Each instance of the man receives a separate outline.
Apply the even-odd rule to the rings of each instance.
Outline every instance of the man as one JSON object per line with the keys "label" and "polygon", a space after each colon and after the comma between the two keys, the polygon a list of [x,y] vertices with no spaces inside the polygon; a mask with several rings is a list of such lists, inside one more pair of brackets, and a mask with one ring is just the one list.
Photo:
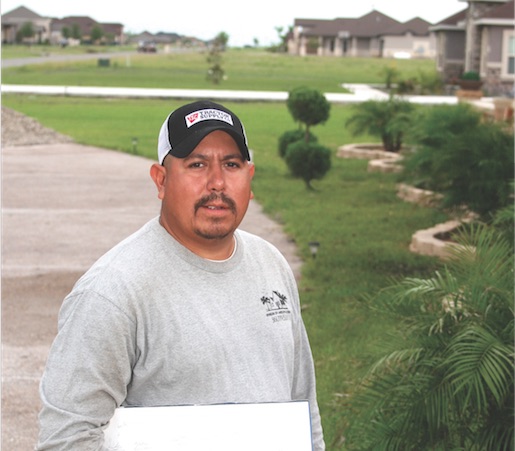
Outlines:
{"label": "man", "polygon": [[283,256],[272,246],[260,238],[237,229],[252,198],[251,181],[254,174],[243,125],[235,114],[218,103],[203,101],[186,105],[169,114],[161,128],[158,143],[158,164],[153,164],[150,171],[162,204],[160,215],[101,257],[76,284],[63,303],[59,317],[59,330],[50,353],[40,389],[43,406],[40,416],[39,450],[99,450],[103,443],[103,429],[118,406],[154,406],[195,404],[267,402],[309,399],[315,450],[324,450],[324,444],[316,397],[313,361],[301,314],[295,279]]}

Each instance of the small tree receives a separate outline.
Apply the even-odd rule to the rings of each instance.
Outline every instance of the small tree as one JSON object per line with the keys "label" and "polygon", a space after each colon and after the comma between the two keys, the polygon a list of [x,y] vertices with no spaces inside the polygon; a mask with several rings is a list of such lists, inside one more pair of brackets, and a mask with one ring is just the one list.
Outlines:
{"label": "small tree", "polygon": [[384,66],[380,72],[380,74],[384,77],[385,81],[385,85],[386,89],[390,91],[392,88],[394,83],[399,79],[400,73],[396,66],[392,64],[389,64]]}
{"label": "small tree", "polygon": [[82,35],[81,32],[80,26],[76,23],[74,23],[72,24],[71,33],[71,37],[75,40],[81,40]]}
{"label": "small tree", "polygon": [[305,126],[305,140],[309,143],[310,131],[310,127],[326,122],[328,120],[330,111],[330,104],[322,93],[318,90],[305,87],[298,87],[289,92],[287,103],[288,109],[294,120],[299,122]]}
{"label": "small tree", "polygon": [[381,138],[384,150],[391,152],[398,152],[402,146],[404,133],[409,127],[411,123],[411,118],[414,108],[412,104],[406,101],[390,96],[388,100],[382,101],[369,100],[359,104],[354,107],[354,114],[347,120],[346,125],[350,130],[353,135],[369,134]]}
{"label": "small tree", "polygon": [[69,27],[63,27],[61,31],[62,37],[67,40],[68,39],[71,37],[71,32]]}
{"label": "small tree", "polygon": [[32,22],[25,22],[21,27],[18,33],[17,38],[19,42],[27,41],[30,45],[32,42],[33,37],[34,39],[35,33],[34,27]]}
{"label": "small tree", "polygon": [[287,164],[293,176],[300,178],[305,182],[307,189],[314,190],[310,182],[315,179],[321,179],[329,170],[331,166],[331,153],[330,149],[315,143],[300,140],[290,144],[287,148],[285,158]]}
{"label": "small tree", "polygon": [[271,46],[269,49],[270,51],[280,53],[286,53],[288,49],[287,43],[289,34],[292,32],[293,27],[291,25],[284,33],[284,27],[280,26],[276,26],[275,29],[277,33],[279,39],[279,43]]}
{"label": "small tree", "polygon": [[229,39],[229,35],[226,33],[222,31],[215,38],[213,44],[213,46],[218,48],[220,52],[222,52],[226,51]]}
{"label": "small tree", "polygon": [[91,39],[93,43],[97,43],[101,40],[104,35],[104,33],[102,29],[99,25],[96,25],[92,28],[91,33]]}
{"label": "small tree", "polygon": [[207,58],[207,62],[211,65],[208,70],[207,77],[208,80],[215,84],[219,84],[223,79],[225,72],[222,66],[222,54],[226,49],[229,38],[226,32],[220,32],[214,39],[211,44],[210,50]]}

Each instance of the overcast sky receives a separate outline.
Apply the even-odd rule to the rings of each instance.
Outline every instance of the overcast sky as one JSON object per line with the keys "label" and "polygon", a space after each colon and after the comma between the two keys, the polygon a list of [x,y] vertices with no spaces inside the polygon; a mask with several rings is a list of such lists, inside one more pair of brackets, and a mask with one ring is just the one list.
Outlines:
{"label": "overcast sky", "polygon": [[293,24],[295,18],[333,19],[338,17],[353,18],[359,17],[375,9],[403,23],[415,17],[420,17],[432,23],[436,23],[453,14],[466,8],[467,4],[465,0],[432,0],[428,1],[406,0],[346,0],[342,1],[328,0],[303,1],[265,0],[203,0],[187,1],[145,0],[137,2],[129,2],[102,0],[74,1],[69,0],[1,0],[1,10],[3,14],[23,5],[41,16],[61,18],[68,16],[88,16],[99,22],[114,22],[123,24],[126,32],[136,33],[147,31],[154,33],[159,31],[172,32],[205,40],[211,39],[223,31],[229,35],[229,46],[253,45],[256,38],[261,46],[279,42],[276,27],[281,27],[285,30]]}

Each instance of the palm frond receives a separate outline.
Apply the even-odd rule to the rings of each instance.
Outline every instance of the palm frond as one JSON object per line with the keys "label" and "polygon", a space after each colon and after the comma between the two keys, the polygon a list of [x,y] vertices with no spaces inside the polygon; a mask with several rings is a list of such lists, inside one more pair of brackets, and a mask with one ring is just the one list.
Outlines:
{"label": "palm frond", "polygon": [[403,365],[409,366],[414,365],[424,351],[424,349],[420,347],[416,348],[411,348],[399,350],[393,352],[381,358],[370,368],[369,373],[369,377],[375,373],[388,371],[392,368],[397,368]]}
{"label": "palm frond", "polygon": [[471,327],[456,336],[449,347],[449,355],[444,362],[450,368],[446,379],[453,383],[455,395],[462,391],[465,395],[464,400],[465,408],[471,407],[485,413],[492,399],[498,406],[502,405],[513,382],[513,363],[514,347],[501,342],[496,335],[483,328],[477,327]]}

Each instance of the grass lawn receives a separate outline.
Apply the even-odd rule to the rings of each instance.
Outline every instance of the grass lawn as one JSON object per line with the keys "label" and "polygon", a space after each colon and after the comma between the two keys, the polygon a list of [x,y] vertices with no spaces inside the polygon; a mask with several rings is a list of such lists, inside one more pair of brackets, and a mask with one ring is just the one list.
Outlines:
{"label": "grass lawn", "polygon": [[129,57],[112,55],[110,67],[99,67],[95,58],[83,62],[50,63],[2,69],[2,84],[32,84],[86,86],[121,86],[126,87],[251,90],[288,91],[295,87],[304,85],[326,92],[343,92],[342,83],[381,83],[385,80],[382,71],[388,66],[395,66],[404,79],[415,77],[421,73],[435,73],[435,63],[430,60],[394,60],[375,58],[342,58],[309,56],[301,57],[272,53],[257,49],[248,50],[234,49],[224,52],[222,65],[227,78],[218,85],[214,85],[205,79],[209,66],[206,52],[139,54],[135,53]]}
{"label": "grass lawn", "polygon": [[[225,102],[227,106],[237,112],[245,124],[256,165],[253,187],[256,197],[270,216],[284,225],[284,229],[295,241],[305,261],[300,287],[304,318],[312,346],[317,370],[319,401],[328,450],[353,449],[356,442],[346,435],[347,426],[354,420],[348,403],[368,366],[380,353],[381,343],[391,334],[396,334],[395,325],[375,315],[363,299],[389,284],[392,279],[410,275],[426,275],[439,264],[434,259],[411,254],[408,249],[411,236],[416,230],[429,227],[445,219],[441,212],[401,202],[395,194],[396,175],[391,174],[368,174],[366,161],[336,158],[337,147],[355,141],[371,141],[370,137],[352,138],[343,125],[351,113],[351,106],[332,105],[329,122],[312,128],[320,143],[334,150],[331,170],[324,179],[314,182],[315,191],[307,191],[303,182],[290,176],[286,166],[277,154],[277,141],[282,132],[296,128],[284,103],[237,103]],[[3,104],[36,118],[45,125],[75,138],[78,142],[131,152],[133,136],[138,138],[138,153],[154,159],[158,131],[164,117],[183,101],[158,100],[70,98],[3,94]],[[256,83],[255,89],[265,89],[269,86],[290,86],[297,77],[315,88],[310,79],[327,88],[337,80],[335,67],[325,68],[323,58],[319,65],[314,61],[269,55],[268,69],[254,66],[255,74],[248,68],[248,79],[262,80],[267,71],[273,73],[276,66],[291,66],[282,77],[278,71],[275,82],[265,86]],[[27,68],[27,83],[40,74],[41,82],[52,84],[67,71],[80,71],[89,85],[89,75],[100,70],[95,67],[77,69],[78,65],[70,68]],[[369,66],[374,68],[362,73],[362,77],[372,79],[379,60],[369,60],[357,63],[360,69],[350,68],[354,60],[342,59],[334,62],[349,79],[339,81],[358,81],[358,72]],[[146,79],[163,80],[162,68],[145,68]],[[310,258],[308,242],[316,240],[321,243],[317,259]],[[301,67],[304,63],[316,67],[317,77]],[[244,58],[266,58],[256,51]],[[235,51],[226,56],[227,61],[239,52]],[[188,87],[198,87],[199,81],[193,81]],[[183,63],[186,72],[190,64]],[[125,77],[117,77],[120,83]]]}

